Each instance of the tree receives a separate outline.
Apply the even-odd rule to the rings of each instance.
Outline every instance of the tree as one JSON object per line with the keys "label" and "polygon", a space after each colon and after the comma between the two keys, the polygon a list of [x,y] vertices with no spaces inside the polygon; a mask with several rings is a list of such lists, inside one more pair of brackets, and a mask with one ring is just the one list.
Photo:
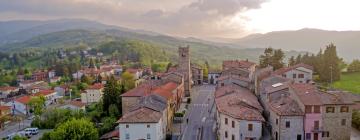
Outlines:
{"label": "tree", "polygon": [[81,77],[81,82],[83,83],[87,83],[85,84],[91,85],[92,84],[92,80],[89,76],[83,75]]}
{"label": "tree", "polygon": [[340,74],[341,70],[340,69],[339,64],[341,60],[337,55],[336,47],[335,45],[331,43],[331,44],[327,45],[323,55],[322,56],[322,67],[319,74],[320,76],[320,80],[326,82],[331,82],[336,81],[340,79]]}
{"label": "tree", "polygon": [[270,65],[271,65],[271,61],[273,54],[273,48],[269,47],[271,48],[267,48],[264,50],[264,54],[262,55],[260,55],[260,67],[264,68]]}
{"label": "tree", "polygon": [[72,119],[66,122],[61,124],[51,132],[48,133],[50,134],[46,134],[42,139],[45,139],[45,137],[50,140],[96,140],[100,137],[98,135],[98,131],[95,127],[93,123],[86,119],[84,118],[80,118],[82,119]]}
{"label": "tree", "polygon": [[27,140],[27,138],[22,136],[17,135],[13,137],[12,140]]}
{"label": "tree", "polygon": [[30,102],[29,100],[29,105],[33,111],[36,116],[40,116],[43,113],[45,104],[45,100],[46,100],[44,96],[37,96],[35,97],[31,97]]}
{"label": "tree", "polygon": [[170,61],[167,65],[166,70],[167,73],[172,66],[172,63]]}
{"label": "tree", "polygon": [[111,131],[112,129],[113,131],[116,124],[117,119],[115,117],[109,116],[111,117],[106,117],[102,118],[101,123],[102,121],[102,127],[101,125],[99,132],[100,130],[100,134],[106,134],[104,133]]}
{"label": "tree", "polygon": [[[109,115],[109,112],[111,105],[114,105],[119,113],[121,110],[121,98],[120,100],[121,89],[120,89],[121,87],[112,75],[105,85],[104,89],[103,102],[103,108],[107,115]],[[116,117],[118,117],[117,115]]]}
{"label": "tree", "polygon": [[127,72],[125,72],[121,75],[122,83],[124,86],[125,91],[127,91],[135,87],[135,81],[134,77],[131,73]]}
{"label": "tree", "polygon": [[283,60],[285,56],[283,51],[280,49],[274,50],[274,49],[270,47],[271,48],[266,48],[263,55],[260,55],[260,67],[264,68],[265,67],[269,66],[269,65],[273,66],[274,70],[276,70],[281,68],[285,65],[284,64]]}
{"label": "tree", "polygon": [[288,66],[294,66],[296,63],[294,56],[291,56],[288,62]]}
{"label": "tree", "polygon": [[347,71],[350,72],[360,72],[360,60],[356,59],[352,61],[349,65]]}

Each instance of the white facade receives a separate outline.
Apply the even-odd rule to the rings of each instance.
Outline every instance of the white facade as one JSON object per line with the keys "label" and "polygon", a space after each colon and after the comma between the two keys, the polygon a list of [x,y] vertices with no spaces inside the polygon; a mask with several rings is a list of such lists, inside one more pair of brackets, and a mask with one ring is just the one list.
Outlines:
{"label": "white facade", "polygon": [[85,93],[81,93],[81,102],[84,103],[89,103],[98,102],[102,99],[103,93],[102,89],[87,89]]}
{"label": "white facade", "polygon": [[120,140],[137,140],[141,139],[148,140],[164,140],[166,137],[166,126],[164,123],[163,118],[161,118],[158,123],[120,123],[119,126]]}
{"label": "white facade", "polygon": [[295,69],[293,69],[286,72],[282,75],[283,77],[293,79],[295,83],[308,83],[312,82],[312,79],[313,71],[309,69],[302,67],[298,67]]}
{"label": "white facade", "polygon": [[27,105],[17,101],[13,101],[6,103],[7,106],[11,106],[12,113],[18,114],[16,113],[19,112],[23,114],[27,114],[29,113],[28,110]]}
{"label": "white facade", "polygon": [[83,72],[79,71],[77,72],[72,74],[72,77],[75,79],[79,79],[85,74]]}
{"label": "white facade", "polygon": [[242,120],[236,119],[224,114],[217,112],[217,113],[218,135],[220,140],[232,140],[234,137],[234,140],[258,140],[261,138],[262,134],[262,122],[260,121],[254,121]]}

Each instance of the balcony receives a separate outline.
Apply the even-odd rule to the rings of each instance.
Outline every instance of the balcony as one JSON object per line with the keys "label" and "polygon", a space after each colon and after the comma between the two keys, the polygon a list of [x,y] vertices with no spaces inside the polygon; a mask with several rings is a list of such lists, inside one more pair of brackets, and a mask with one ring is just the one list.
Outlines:
{"label": "balcony", "polygon": [[324,131],[323,127],[316,126],[318,127],[314,126],[313,126],[311,130],[311,131],[316,133],[321,132],[323,132]]}

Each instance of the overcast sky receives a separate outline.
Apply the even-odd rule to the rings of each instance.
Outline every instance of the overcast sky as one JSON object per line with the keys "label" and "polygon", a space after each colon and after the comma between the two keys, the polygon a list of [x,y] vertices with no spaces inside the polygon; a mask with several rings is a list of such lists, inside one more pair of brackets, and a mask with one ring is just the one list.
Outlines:
{"label": "overcast sky", "polygon": [[143,29],[173,35],[187,37],[191,36],[196,37],[208,38],[212,37],[229,38],[238,38],[253,33],[262,33],[281,30],[295,30],[303,28],[316,28],[330,30],[360,30],[360,0],[0,0],[0,20],[4,21],[18,19],[39,19],[44,20],[48,19],[69,18],[81,18],[95,20],[103,23],[138,29]]}

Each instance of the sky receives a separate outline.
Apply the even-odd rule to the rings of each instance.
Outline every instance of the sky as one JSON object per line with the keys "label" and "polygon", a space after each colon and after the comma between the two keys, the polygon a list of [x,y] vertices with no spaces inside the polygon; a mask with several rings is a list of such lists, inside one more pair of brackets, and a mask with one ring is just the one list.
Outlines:
{"label": "sky", "polygon": [[80,18],[98,21],[102,23],[137,29],[142,29],[170,35],[185,37],[216,38],[239,38],[254,33],[264,33],[273,31],[288,30],[296,30],[304,28],[315,28],[329,30],[360,30],[360,0],[0,0],[0,21],[15,20],[43,20],[65,18]]}

